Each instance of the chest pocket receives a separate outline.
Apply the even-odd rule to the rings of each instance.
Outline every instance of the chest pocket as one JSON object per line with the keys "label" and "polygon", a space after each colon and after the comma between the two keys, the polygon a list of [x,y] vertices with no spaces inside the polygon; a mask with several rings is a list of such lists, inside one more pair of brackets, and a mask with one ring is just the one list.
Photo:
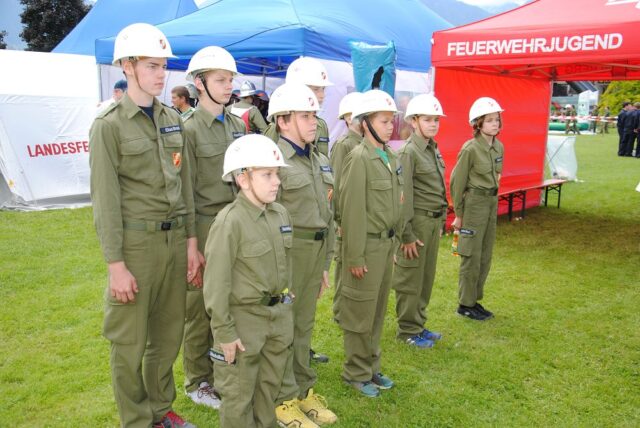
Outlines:
{"label": "chest pocket", "polygon": [[438,173],[436,165],[431,165],[425,162],[423,163],[418,163],[416,166],[415,171],[417,175],[430,175]]}
{"label": "chest pocket", "polygon": [[197,167],[197,181],[205,183],[216,183],[219,181],[222,174],[224,155],[226,148],[225,144],[219,144],[201,143],[196,146],[195,152]]}
{"label": "chest pocket", "polygon": [[503,167],[503,161],[502,156],[500,156],[496,158],[494,162],[495,162],[495,169],[497,173],[502,173]]}
{"label": "chest pocket", "polygon": [[296,174],[292,175],[288,175],[282,178],[282,189],[289,191],[297,191],[311,185],[312,183],[311,178],[305,174]]}
{"label": "chest pocket", "polygon": [[391,179],[377,179],[369,181],[369,189],[371,190],[368,194],[368,207],[373,211],[383,211],[389,209],[392,193],[392,184]]}
{"label": "chest pocket", "polygon": [[243,258],[257,258],[263,256],[267,254],[271,251],[271,246],[267,240],[260,240],[260,241],[248,243],[242,245],[240,251]]}
{"label": "chest pocket", "polygon": [[181,132],[174,132],[161,136],[162,140],[164,149],[164,155],[174,167],[176,171],[180,171],[182,167],[183,140]]}
{"label": "chest pocket", "polygon": [[482,175],[486,175],[491,174],[492,170],[492,164],[488,162],[479,162],[473,165],[473,169],[477,174]]}
{"label": "chest pocket", "polygon": [[119,146],[119,150],[121,155],[119,171],[123,176],[133,177],[141,179],[153,179],[162,175],[161,167],[157,163],[154,150],[156,146],[155,142],[145,137],[141,137],[122,141]]}

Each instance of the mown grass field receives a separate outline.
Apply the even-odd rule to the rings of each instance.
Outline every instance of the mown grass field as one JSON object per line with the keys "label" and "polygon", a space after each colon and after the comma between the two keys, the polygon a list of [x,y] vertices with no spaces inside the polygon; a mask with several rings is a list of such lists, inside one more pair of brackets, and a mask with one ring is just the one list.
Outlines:
{"label": "mown grass field", "polygon": [[[383,341],[383,371],[398,383],[378,399],[361,398],[341,382],[342,340],[339,328],[331,321],[330,296],[324,296],[319,305],[314,347],[332,357],[329,364],[317,366],[319,377],[316,391],[325,396],[339,417],[338,427],[516,426],[640,427],[640,193],[633,191],[640,178],[640,159],[616,157],[617,135],[607,136],[580,136],[576,148],[581,182],[564,185],[561,210],[553,205],[528,210],[525,220],[509,222],[501,216],[493,266],[482,302],[497,314],[492,321],[477,323],[455,316],[458,260],[449,253],[450,237],[442,238],[436,282],[429,310],[429,328],[445,333],[443,340],[430,350],[413,350],[395,340],[394,300],[390,299]],[[88,209],[26,213],[0,212],[0,427],[110,427],[119,424],[110,384],[107,341],[101,337],[103,288],[107,277]],[[193,405],[182,392],[182,359],[174,365],[179,392],[175,409],[200,427],[218,427],[217,412]]]}

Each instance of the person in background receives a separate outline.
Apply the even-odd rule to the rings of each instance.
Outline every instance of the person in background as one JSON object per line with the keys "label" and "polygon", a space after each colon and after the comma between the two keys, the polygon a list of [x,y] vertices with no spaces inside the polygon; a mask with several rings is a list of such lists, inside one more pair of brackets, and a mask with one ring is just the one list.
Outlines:
{"label": "person in background", "polygon": [[235,103],[231,106],[231,113],[242,119],[246,126],[248,133],[264,133],[267,127],[267,123],[255,104],[254,98],[257,92],[255,85],[249,81],[244,81],[240,87],[240,91],[238,95],[239,101]]}
{"label": "person in background", "polygon": [[96,112],[96,116],[107,109],[110,105],[121,100],[125,93],[127,89],[127,82],[125,79],[121,79],[114,84],[113,90],[112,97],[107,100],[103,102],[98,104]]}
{"label": "person in background", "polygon": [[426,310],[430,300],[436,271],[436,265],[440,239],[447,215],[448,203],[446,193],[444,160],[434,139],[439,129],[440,119],[444,114],[440,103],[433,95],[423,94],[415,97],[408,103],[404,120],[412,125],[413,131],[406,143],[398,152],[403,171],[404,181],[404,228],[401,238],[401,244],[396,256],[397,262],[394,272],[392,285],[396,295],[396,312],[398,320],[397,338],[412,346],[420,348],[431,348],[443,335],[426,329],[427,314]]}
{"label": "person in background", "polygon": [[175,86],[171,91],[171,98],[172,104],[175,110],[179,113],[182,118],[188,117],[194,110],[190,103],[190,94],[188,88],[184,86]]}
{"label": "person in background", "polygon": [[455,213],[453,228],[459,231],[458,253],[461,260],[459,275],[459,305],[456,313],[473,320],[482,321],[493,318],[493,313],[483,307],[480,303],[484,296],[484,286],[490,270],[496,231],[499,180],[503,167],[504,146],[497,138],[503,126],[501,113],[504,112],[497,101],[488,97],[481,97],[474,102],[469,111],[469,121],[472,127],[474,138],[464,143],[458,154],[457,162],[450,176],[450,192]]}

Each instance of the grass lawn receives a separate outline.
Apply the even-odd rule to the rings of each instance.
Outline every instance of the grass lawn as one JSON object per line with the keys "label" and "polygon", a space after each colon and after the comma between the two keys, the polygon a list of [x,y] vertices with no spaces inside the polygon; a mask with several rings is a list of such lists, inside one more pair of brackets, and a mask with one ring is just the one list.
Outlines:
{"label": "grass lawn", "polygon": [[[640,193],[633,191],[640,178],[640,159],[617,157],[617,134],[606,136],[580,136],[576,148],[581,182],[565,184],[560,211],[553,205],[528,210],[525,221],[499,220],[496,250],[483,304],[496,313],[496,319],[480,324],[455,316],[458,260],[449,253],[450,237],[441,240],[438,271],[429,313],[429,328],[445,333],[443,339],[431,350],[413,350],[395,340],[394,301],[391,297],[382,344],[384,372],[398,383],[378,399],[362,398],[341,382],[342,335],[331,319],[330,295],[320,300],[313,347],[331,356],[330,364],[317,366],[319,379],[315,390],[326,397],[339,418],[338,427],[515,426],[640,426]],[[117,413],[112,394],[108,361],[109,343],[101,337],[103,291],[107,277],[88,209],[24,213],[0,212],[0,403],[0,426],[53,427],[118,426]],[[179,392],[174,408],[200,427],[218,427],[218,413],[193,405],[182,392],[182,359],[174,365]]]}

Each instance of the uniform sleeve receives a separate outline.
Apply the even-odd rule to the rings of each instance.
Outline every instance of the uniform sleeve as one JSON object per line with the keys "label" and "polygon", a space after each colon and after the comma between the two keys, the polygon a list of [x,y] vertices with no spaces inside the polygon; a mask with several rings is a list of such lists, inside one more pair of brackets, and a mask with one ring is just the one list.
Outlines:
{"label": "uniform sleeve", "polygon": [[406,244],[414,242],[418,239],[413,232],[412,223],[414,215],[414,188],[413,184],[414,166],[413,158],[410,149],[406,148],[399,153],[399,162],[401,162],[404,179],[404,202],[402,211],[403,213],[403,224],[402,243]]}
{"label": "uniform sleeve", "polygon": [[275,123],[270,123],[265,130],[263,134],[269,138],[277,144],[279,139],[279,135],[277,131]]}
{"label": "uniform sleeve", "polygon": [[469,171],[471,167],[471,158],[469,150],[463,148],[459,153],[457,162],[451,174],[450,181],[450,192],[456,217],[462,217],[464,205],[464,194],[467,187]]}
{"label": "uniform sleeve", "polygon": [[343,243],[344,259],[343,263],[348,267],[362,266],[366,265],[365,252],[367,233],[366,194],[366,166],[363,158],[352,151],[346,158],[340,185],[340,199]]}
{"label": "uniform sleeve", "polygon": [[238,339],[234,320],[229,311],[229,299],[232,287],[232,274],[238,250],[239,237],[234,237],[234,226],[227,216],[218,216],[214,221],[210,230],[205,248],[206,268],[204,274],[203,296],[206,310],[211,319],[210,323],[211,328],[222,343],[230,343]]}
{"label": "uniform sleeve", "polygon": [[348,153],[348,149],[341,139],[332,146],[330,154],[330,161],[334,176],[334,193],[333,197],[334,209],[334,218],[337,223],[340,224],[339,196],[339,191],[340,179],[345,159]]}
{"label": "uniform sleeve", "polygon": [[187,133],[183,131],[184,147],[183,151],[184,159],[180,174],[181,176],[182,194],[186,207],[187,212],[186,217],[186,227],[187,237],[190,238],[197,236],[195,222],[195,212],[193,187],[194,173],[191,172],[192,160],[189,153],[191,144],[188,140]]}
{"label": "uniform sleeve", "polygon": [[250,109],[250,122],[258,128],[261,134],[263,134],[266,130],[268,126],[262,115],[256,106]]}
{"label": "uniform sleeve", "polygon": [[97,118],[90,129],[89,143],[90,151],[89,157],[90,169],[90,189],[94,218],[94,222],[105,260],[110,263],[124,260],[123,251],[123,222],[121,210],[121,194],[118,176],[118,169],[119,163],[117,149],[117,138],[110,124],[103,119]]}

